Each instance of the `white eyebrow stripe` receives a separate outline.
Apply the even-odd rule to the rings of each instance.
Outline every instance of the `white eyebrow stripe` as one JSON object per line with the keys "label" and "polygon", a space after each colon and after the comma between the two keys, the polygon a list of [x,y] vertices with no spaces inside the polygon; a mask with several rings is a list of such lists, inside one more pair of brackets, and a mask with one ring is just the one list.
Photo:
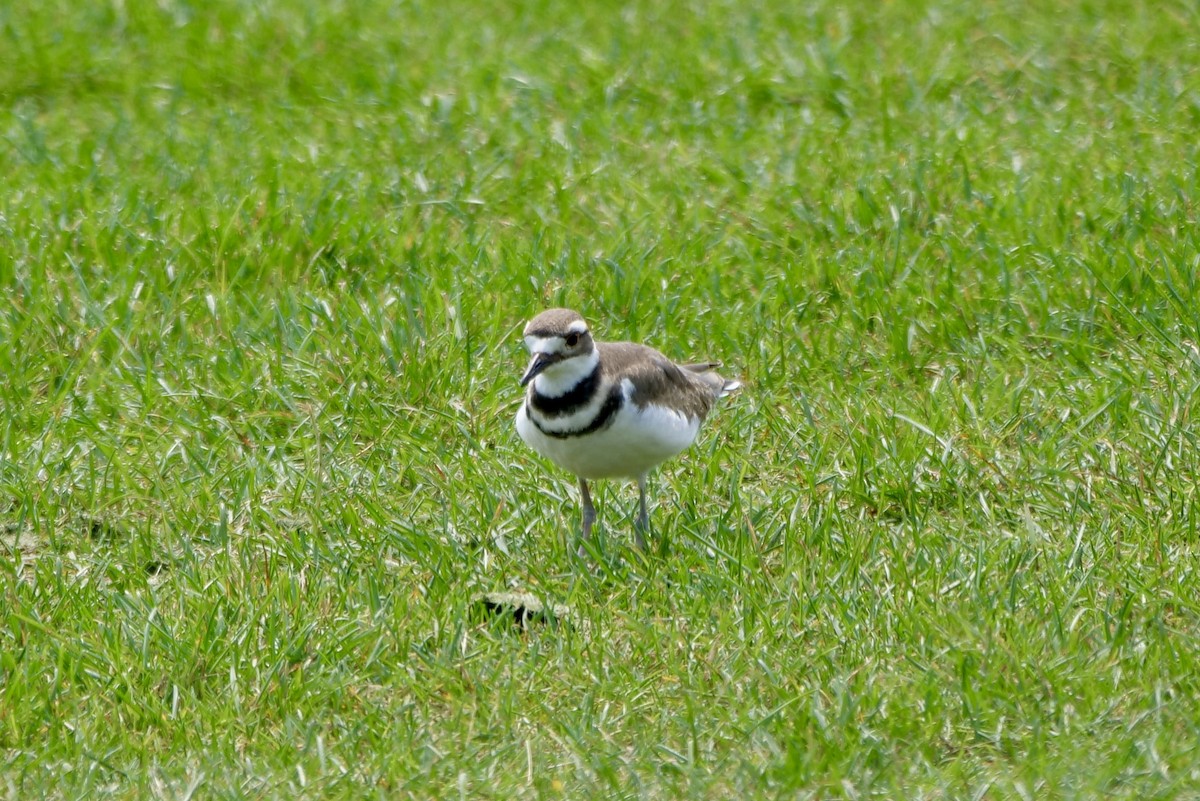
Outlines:
{"label": "white eyebrow stripe", "polygon": [[563,338],[558,336],[544,337],[530,335],[524,337],[526,347],[530,353],[555,353],[561,351],[563,344]]}
{"label": "white eyebrow stripe", "polygon": [[587,332],[588,328],[586,322],[582,320],[576,320],[569,325],[567,329],[568,332],[582,334]]}

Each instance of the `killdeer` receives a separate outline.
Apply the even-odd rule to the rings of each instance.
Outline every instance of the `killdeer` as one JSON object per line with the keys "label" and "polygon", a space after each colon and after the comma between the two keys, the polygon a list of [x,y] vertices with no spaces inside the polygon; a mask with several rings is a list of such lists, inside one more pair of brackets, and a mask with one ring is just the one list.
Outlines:
{"label": "killdeer", "polygon": [[575,310],[549,309],[536,316],[524,329],[524,342],[532,357],[519,385],[529,387],[515,421],[519,435],[533,450],[579,478],[582,509],[582,538],[578,553],[584,556],[596,516],[587,481],[605,478],[636,479],[640,496],[639,514],[635,522],[636,545],[645,551],[649,523],[646,495],[646,477],[655,466],[686,449],[696,438],[701,424],[718,399],[741,387],[738,381],[727,381],[712,371],[718,363],[676,364],[651,347],[630,342],[596,343],[584,319]]}

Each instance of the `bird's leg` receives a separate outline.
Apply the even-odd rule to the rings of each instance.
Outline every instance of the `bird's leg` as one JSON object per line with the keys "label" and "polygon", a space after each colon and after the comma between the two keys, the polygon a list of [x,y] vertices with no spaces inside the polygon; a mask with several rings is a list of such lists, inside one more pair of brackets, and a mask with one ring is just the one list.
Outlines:
{"label": "bird's leg", "polygon": [[646,476],[640,476],[638,479],[639,497],[639,514],[634,523],[635,533],[635,542],[637,547],[644,552],[648,550],[647,542],[645,536],[649,529],[649,520],[646,496]]}
{"label": "bird's leg", "polygon": [[587,547],[590,542],[592,529],[596,516],[596,512],[591,499],[586,480],[580,477],[579,483],[581,495],[582,517],[582,533],[577,556],[584,557],[587,553]]}

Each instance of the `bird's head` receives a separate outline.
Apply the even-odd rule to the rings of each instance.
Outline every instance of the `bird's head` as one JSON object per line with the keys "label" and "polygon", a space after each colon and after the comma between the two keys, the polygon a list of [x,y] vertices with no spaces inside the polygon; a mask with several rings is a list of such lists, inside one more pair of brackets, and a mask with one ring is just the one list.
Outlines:
{"label": "bird's head", "polygon": [[578,313],[568,309],[549,309],[539,314],[528,323],[523,334],[525,344],[532,358],[520,382],[520,386],[525,386],[542,374],[556,382],[585,377],[595,366],[595,345],[586,322]]}

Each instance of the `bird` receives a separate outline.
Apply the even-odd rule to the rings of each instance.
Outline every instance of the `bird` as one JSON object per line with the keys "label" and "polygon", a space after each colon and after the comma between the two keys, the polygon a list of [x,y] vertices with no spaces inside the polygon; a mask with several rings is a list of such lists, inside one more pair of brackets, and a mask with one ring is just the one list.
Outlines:
{"label": "bird", "polygon": [[740,388],[740,381],[724,379],[715,372],[719,362],[677,364],[647,345],[630,342],[597,342],[581,314],[567,308],[551,308],[536,315],[524,328],[523,339],[531,358],[519,384],[525,388],[524,401],[516,414],[516,430],[523,441],[538,454],[578,478],[582,511],[582,532],[577,555],[586,556],[596,515],[587,483],[598,479],[635,479],[639,490],[639,512],[635,522],[635,545],[644,552],[649,524],[646,491],[648,473],[661,463],[685,450],[696,438],[702,423],[719,400]]}

